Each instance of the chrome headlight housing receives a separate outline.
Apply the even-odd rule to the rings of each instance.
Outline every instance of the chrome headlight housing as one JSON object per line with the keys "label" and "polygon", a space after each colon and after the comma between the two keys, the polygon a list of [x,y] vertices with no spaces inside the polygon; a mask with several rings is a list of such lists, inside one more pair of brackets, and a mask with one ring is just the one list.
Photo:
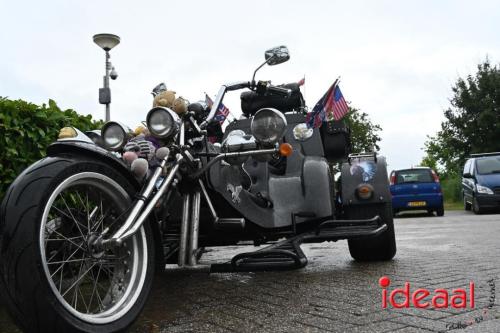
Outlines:
{"label": "chrome headlight housing", "polygon": [[286,118],[281,112],[275,109],[271,108],[263,108],[256,113],[252,119],[251,124],[251,130],[252,134],[259,143],[270,145],[277,143],[283,136],[287,127],[287,123]]}
{"label": "chrome headlight housing", "polygon": [[132,130],[128,127],[118,122],[113,121],[109,121],[102,127],[101,134],[103,143],[106,148],[112,151],[120,151],[123,147],[132,136]]}
{"label": "chrome headlight housing", "polygon": [[168,108],[164,107],[155,107],[148,112],[146,120],[147,127],[152,135],[158,138],[165,139],[170,138],[174,136],[178,133],[180,126],[181,121],[179,116],[175,112]]}

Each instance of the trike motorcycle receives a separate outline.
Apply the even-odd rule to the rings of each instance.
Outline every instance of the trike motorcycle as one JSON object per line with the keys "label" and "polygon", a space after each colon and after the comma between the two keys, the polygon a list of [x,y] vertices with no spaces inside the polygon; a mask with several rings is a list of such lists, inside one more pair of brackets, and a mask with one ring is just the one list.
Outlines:
{"label": "trike motorcycle", "polygon": [[[51,332],[112,332],[124,330],[132,324],[144,306],[151,288],[154,272],[165,268],[166,263],[176,263],[180,266],[198,266],[205,247],[236,245],[250,241],[259,247],[256,251],[240,253],[227,262],[211,264],[210,272],[232,272],[298,269],[308,264],[300,244],[347,239],[352,258],[361,261],[391,260],[396,252],[391,203],[385,159],[374,153],[350,154],[349,130],[340,122],[325,122],[321,128],[309,128],[305,123],[304,103],[298,84],[275,86],[268,81],[255,81],[255,72],[252,80],[222,86],[211,106],[200,103],[190,103],[182,114],[167,107],[156,106],[147,113],[146,124],[150,140],[137,141],[127,127],[116,121],[107,122],[101,130],[87,133],[71,128],[47,149],[47,157],[33,164],[20,174],[6,193],[0,212],[0,270],[2,298],[16,322],[24,331]],[[216,115],[226,93],[246,88],[241,95],[243,117],[230,123],[224,130],[214,131],[218,121]],[[276,65],[289,59],[288,48],[281,46],[266,51],[264,64]],[[143,158],[141,163],[124,159],[132,145]],[[336,176],[334,166],[340,166]]]}

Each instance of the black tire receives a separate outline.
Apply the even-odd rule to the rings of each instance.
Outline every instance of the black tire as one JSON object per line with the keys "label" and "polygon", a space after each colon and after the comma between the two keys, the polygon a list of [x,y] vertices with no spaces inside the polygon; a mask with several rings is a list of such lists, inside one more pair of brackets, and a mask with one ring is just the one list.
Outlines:
{"label": "black tire", "polygon": [[442,207],[439,207],[436,211],[437,216],[440,217],[444,216],[444,206],[440,206]]}
{"label": "black tire", "polygon": [[468,202],[466,200],[465,196],[463,196],[463,200],[464,208],[465,211],[470,211],[472,208],[471,204]]}
{"label": "black tire", "polygon": [[484,211],[484,210],[479,204],[475,196],[474,198],[473,196],[472,211],[475,212],[473,213],[478,215],[483,213]]}
{"label": "black tire", "polygon": [[[153,237],[150,225],[146,222],[139,236],[142,252],[143,266],[138,268],[137,272],[141,272],[141,288],[131,296],[130,307],[125,307],[107,322],[100,324],[85,320],[68,310],[68,304],[63,304],[62,297],[58,298],[53,288],[53,280],[49,280],[44,262],[46,255],[41,246],[40,238],[45,240],[46,234],[41,238],[42,216],[49,202],[49,197],[57,191],[57,186],[72,176],[84,173],[104,175],[106,179],[110,179],[120,186],[129,197],[135,193],[133,186],[119,173],[104,163],[80,157],[62,156],[58,157],[48,157],[32,165],[19,176],[10,187],[3,201],[0,212],[0,275],[2,298],[15,322],[25,332],[116,332],[126,330],[138,316],[145,305],[152,283],[154,272],[154,250]],[[80,245],[84,247],[85,238]],[[61,281],[64,274],[61,270]],[[100,280],[97,274],[97,285]],[[75,291],[77,300],[79,293]],[[124,287],[129,291],[133,288]],[[136,244],[136,239],[130,243]],[[116,279],[112,271],[111,276]]]}
{"label": "black tire", "polygon": [[352,240],[348,240],[349,251],[352,257],[357,261],[387,261],[392,259],[396,253],[396,245],[393,218],[393,212],[391,203],[386,203],[382,204],[378,204],[354,207],[349,207],[346,211],[347,219],[364,219],[371,218],[378,214],[382,218],[383,222],[387,224],[388,229],[377,237]]}

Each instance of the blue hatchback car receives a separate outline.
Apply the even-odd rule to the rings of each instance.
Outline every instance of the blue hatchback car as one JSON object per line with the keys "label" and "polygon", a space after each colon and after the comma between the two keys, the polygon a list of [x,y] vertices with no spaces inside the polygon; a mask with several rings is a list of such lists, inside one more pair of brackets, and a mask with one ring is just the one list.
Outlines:
{"label": "blue hatchback car", "polygon": [[443,196],[439,178],[432,168],[424,167],[415,167],[410,169],[396,170],[392,171],[390,175],[390,188],[392,197],[393,212],[395,216],[399,212],[409,210],[426,210],[430,213],[435,212],[439,216],[444,216]]}

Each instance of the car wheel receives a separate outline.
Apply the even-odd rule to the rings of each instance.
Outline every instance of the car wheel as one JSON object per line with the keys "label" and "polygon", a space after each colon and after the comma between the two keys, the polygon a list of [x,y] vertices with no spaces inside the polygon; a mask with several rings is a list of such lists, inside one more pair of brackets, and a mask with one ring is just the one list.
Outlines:
{"label": "car wheel", "polygon": [[437,216],[441,217],[444,216],[444,207],[442,206],[440,207],[436,210],[436,212]]}
{"label": "car wheel", "polygon": [[466,200],[465,195],[463,198],[464,210],[466,211],[470,211],[471,209],[471,204],[468,202]]}
{"label": "car wheel", "polygon": [[472,209],[475,214],[482,214],[484,210],[485,209],[481,208],[478,202],[476,197],[473,198]]}

